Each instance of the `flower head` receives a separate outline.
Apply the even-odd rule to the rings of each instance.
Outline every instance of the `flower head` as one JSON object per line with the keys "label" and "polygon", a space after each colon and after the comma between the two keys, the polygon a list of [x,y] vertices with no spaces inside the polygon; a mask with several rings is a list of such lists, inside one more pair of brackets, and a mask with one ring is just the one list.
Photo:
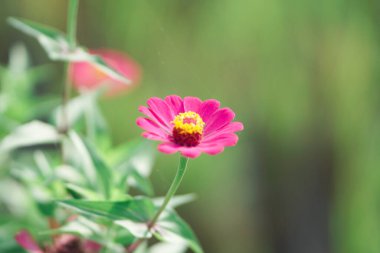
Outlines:
{"label": "flower head", "polygon": [[188,97],[182,98],[172,94],[164,99],[156,98],[150,98],[147,102],[148,107],[140,106],[139,111],[146,115],[146,118],[139,117],[136,124],[146,131],[142,135],[146,138],[163,142],[158,147],[159,151],[169,154],[179,151],[183,156],[191,158],[197,157],[203,152],[212,155],[218,154],[223,151],[225,146],[233,146],[237,143],[238,138],[235,132],[243,130],[243,124],[239,122],[232,122],[235,115],[231,109],[227,108],[219,108],[220,102],[212,99],[203,101],[195,97]]}
{"label": "flower head", "polygon": [[73,84],[80,92],[83,92],[96,89],[103,85],[107,86],[107,95],[114,95],[131,88],[139,82],[140,76],[140,68],[138,64],[123,53],[111,50],[103,49],[98,50],[90,50],[90,53],[102,57],[105,62],[119,72],[132,81],[132,85],[126,85],[119,81],[114,79],[99,69],[87,62],[78,62],[72,63],[70,70],[70,77]]}

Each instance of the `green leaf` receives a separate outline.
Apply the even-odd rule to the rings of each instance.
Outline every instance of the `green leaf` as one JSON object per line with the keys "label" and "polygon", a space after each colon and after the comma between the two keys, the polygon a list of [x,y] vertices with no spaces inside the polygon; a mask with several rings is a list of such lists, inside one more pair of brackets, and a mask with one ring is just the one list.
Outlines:
{"label": "green leaf", "polygon": [[129,244],[135,239],[127,230],[123,229],[123,231],[116,231],[118,236],[114,238],[114,241],[110,240],[109,235],[109,228],[98,224],[82,216],[78,216],[73,220],[62,226],[57,229],[49,230],[38,233],[42,235],[72,234],[77,235],[105,246],[105,245],[113,252],[124,252],[122,245]]}
{"label": "green leaf", "polygon": [[4,138],[0,143],[0,155],[11,151],[18,148],[28,147],[32,146],[50,144],[57,143],[62,139],[56,128],[51,125],[38,121],[34,121],[18,127],[9,135]]}
{"label": "green leaf", "polygon": [[176,253],[185,253],[187,249],[187,248],[186,244],[180,243],[173,243],[161,242],[154,245],[149,249],[149,253],[161,253],[165,252]]}
{"label": "green leaf", "polygon": [[89,189],[87,189],[83,187],[68,183],[67,185],[66,183],[66,188],[69,190],[74,192],[80,196],[87,199],[96,200],[101,200],[102,198],[99,194]]}
{"label": "green leaf", "polygon": [[127,143],[110,152],[109,156],[115,165],[114,167],[116,172],[119,173],[119,179],[118,183],[119,187],[124,187],[125,183],[129,183],[127,184],[138,189],[144,193],[149,196],[153,195],[153,188],[149,179],[148,178],[151,173],[153,167],[155,156],[155,151],[151,143],[144,140],[138,139],[140,140],[134,140]]}
{"label": "green leaf", "polygon": [[148,243],[145,241],[139,245],[136,249],[137,250],[132,251],[135,253],[148,253]]}
{"label": "green leaf", "polygon": [[153,216],[156,209],[150,199],[141,197],[142,198],[138,198],[125,201],[97,201],[75,200],[67,200],[59,201],[60,204],[66,207],[80,212],[81,213],[89,215],[94,215],[108,219],[113,220],[130,220],[138,222],[148,222]]}
{"label": "green leaf", "polygon": [[48,231],[40,232],[41,235],[64,234],[66,233],[70,234],[74,234],[90,239],[94,239],[94,236],[99,235],[103,232],[101,226],[94,222],[81,216],[78,216],[78,217],[57,229],[49,230]]}
{"label": "green leaf", "polygon": [[153,167],[155,156],[155,149],[150,141],[143,140],[138,140],[133,141],[125,146],[124,155],[125,158],[120,161],[117,167],[122,170],[127,171],[131,168],[137,172],[144,177],[148,177],[151,173]]}
{"label": "green leaf", "polygon": [[127,179],[128,185],[129,185],[139,190],[148,196],[153,196],[154,194],[153,186],[150,180],[144,177],[137,172],[137,171],[134,170],[130,172]]}
{"label": "green leaf", "polygon": [[[66,108],[66,112],[68,116],[67,121],[68,126],[71,127],[77,123],[80,119],[84,117],[87,111],[91,111],[98,110],[97,105],[97,100],[105,91],[104,87],[99,88],[93,91],[86,92],[86,93],[72,99],[68,102]],[[54,110],[53,115],[53,119],[56,125],[59,126],[63,125],[63,112],[61,105]],[[104,122],[94,121],[93,124],[97,127],[104,128]],[[99,111],[96,112],[100,113]]]}
{"label": "green leaf", "polygon": [[38,150],[33,153],[33,154],[36,165],[37,170],[38,169],[40,176],[41,177],[47,179],[52,176],[53,172],[54,172],[47,157],[46,156],[41,150]]}
{"label": "green leaf", "polygon": [[157,223],[154,227],[155,232],[154,234],[158,239],[163,241],[172,243],[185,244],[189,246],[195,253],[203,253],[203,250],[197,238],[188,224],[173,211],[164,213]]}
{"label": "green leaf", "polygon": [[131,80],[130,80],[110,66],[99,56],[91,54],[86,50],[80,47],[75,48],[74,50],[70,50],[69,43],[64,33],[55,29],[29,20],[11,17],[7,20],[12,26],[28,35],[29,35],[37,39],[48,55],[51,60],[55,60],[71,62],[88,62],[98,69],[116,80],[126,84],[131,84]]}
{"label": "green leaf", "polygon": [[55,202],[52,200],[54,199],[53,192],[44,185],[37,179],[33,179],[33,177],[27,177],[32,175],[30,174],[32,173],[27,173],[27,167],[23,168],[22,167],[23,173],[20,168],[18,171],[14,170],[12,171],[14,176],[20,179],[26,184],[28,189],[33,197],[34,201],[35,201],[40,212],[42,214],[46,216],[52,216],[54,212],[55,208]]}
{"label": "green leaf", "polygon": [[143,237],[150,237],[151,235],[147,233],[147,224],[153,217],[157,209],[149,198],[137,198],[125,201],[95,201],[67,200],[58,202],[62,205],[86,215],[90,215],[99,217],[114,221],[117,224],[125,228],[135,236],[140,238]]}
{"label": "green leaf", "polygon": [[31,21],[25,19],[10,17],[9,19],[8,17],[8,22],[13,26],[23,32],[38,39],[42,38],[47,39],[54,41],[58,41],[62,40],[67,42],[64,34],[54,28],[50,27]]}
{"label": "green leaf", "polygon": [[8,21],[12,26],[30,36],[35,37],[47,53],[50,59],[55,60],[61,60],[69,58],[69,44],[64,33],[53,28],[31,21],[24,19],[16,18],[10,17],[12,18],[8,18]]}
{"label": "green leaf", "polygon": [[98,189],[103,195],[105,199],[109,199],[111,194],[112,177],[110,169],[108,167],[101,157],[99,156],[94,147],[93,147],[87,142],[79,137],[79,135],[72,131],[69,134],[70,139],[74,145],[75,149],[75,154],[79,155],[79,160],[82,164],[81,165],[90,183],[94,189]]}
{"label": "green leaf", "polygon": [[[167,206],[167,208],[171,208],[174,209],[179,206],[186,204],[195,200],[196,199],[196,195],[192,193],[189,194],[179,195],[177,195],[172,197]],[[159,207],[160,206],[162,205],[164,201],[164,197],[161,197],[153,199],[154,204]]]}
{"label": "green leaf", "polygon": [[71,166],[67,165],[61,165],[57,167],[56,167],[54,173],[55,171],[55,178],[56,178],[65,182],[68,182],[79,185],[85,185],[86,183],[87,178],[82,174],[81,175],[81,171]]}
{"label": "green leaf", "polygon": [[82,55],[81,61],[85,61],[90,63],[103,72],[114,79],[118,81],[122,82],[126,84],[131,84],[132,82],[131,80],[127,78],[122,74],[115,70],[106,63],[100,56],[96,55],[92,55],[88,53]]}

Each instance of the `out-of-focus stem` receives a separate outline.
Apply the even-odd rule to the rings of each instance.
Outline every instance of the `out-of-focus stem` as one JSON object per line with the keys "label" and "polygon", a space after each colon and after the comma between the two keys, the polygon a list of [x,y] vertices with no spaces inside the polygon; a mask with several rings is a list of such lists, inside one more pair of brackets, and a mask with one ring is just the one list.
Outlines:
{"label": "out-of-focus stem", "polygon": [[67,37],[71,51],[72,50],[76,47],[76,30],[77,24],[78,4],[78,0],[70,0],[68,9],[67,28]]}
{"label": "out-of-focus stem", "polygon": [[[78,4],[78,0],[70,0],[69,2],[67,20],[67,38],[69,45],[69,51],[75,50],[76,46],[76,28],[77,24]],[[62,98],[62,126],[60,126],[61,133],[67,134],[69,126],[67,108],[67,104],[70,98],[71,89],[71,85],[69,76],[70,72],[70,64],[65,62],[65,81],[63,93]]]}

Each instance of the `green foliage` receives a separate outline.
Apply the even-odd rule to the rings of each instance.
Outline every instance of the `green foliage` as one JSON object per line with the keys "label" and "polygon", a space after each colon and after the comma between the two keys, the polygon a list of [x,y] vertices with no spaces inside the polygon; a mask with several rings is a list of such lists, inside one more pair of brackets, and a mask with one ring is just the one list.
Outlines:
{"label": "green foliage", "polygon": [[[150,238],[152,235],[149,229],[149,223],[153,218],[159,206],[155,206],[152,200],[148,198],[135,198],[123,202],[105,201],[90,201],[72,200],[60,201],[60,204],[66,207],[74,210],[85,215],[95,216],[110,220],[119,225],[125,228],[133,235],[137,238]],[[182,219],[172,210],[165,212],[152,229],[154,235],[160,240],[178,244],[186,244],[195,251],[193,252],[202,253],[203,251],[196,237],[187,223]]]}
{"label": "green foliage", "polygon": [[28,20],[16,18],[9,18],[8,22],[17,29],[37,39],[48,55],[51,60],[71,62],[87,62],[92,64],[100,70],[117,80],[126,84],[130,84],[130,80],[108,65],[101,57],[91,54],[86,50],[84,48],[78,47],[74,49],[70,49],[68,40],[64,33],[50,27],[33,22]]}
{"label": "green foliage", "polygon": [[[66,98],[71,96],[65,92],[63,105],[56,103],[40,104],[34,91],[36,82],[42,78],[48,78],[48,68],[40,72],[28,69],[28,57],[24,47],[18,46],[11,53],[9,66],[0,69],[1,79],[0,102],[0,149],[1,178],[0,186],[8,186],[16,198],[23,194],[23,198],[12,199],[0,188],[0,209],[5,211],[0,220],[0,252],[21,252],[20,248],[12,238],[22,229],[30,231],[41,245],[52,245],[61,234],[73,234],[87,240],[94,241],[103,246],[102,252],[124,252],[126,248],[138,243],[135,253],[154,253],[161,252],[184,253],[188,247],[197,253],[204,252],[189,225],[173,209],[178,206],[194,200],[194,195],[174,196],[169,202],[161,198],[154,198],[154,189],[149,177],[153,168],[156,153],[150,143],[139,138],[113,147],[107,123],[98,106],[99,100],[104,93],[104,88],[80,94],[72,99]],[[45,50],[51,60],[70,62],[88,62],[114,79],[129,84],[129,80],[112,68],[101,57],[91,54],[82,47],[77,47],[75,41],[76,0],[70,1],[68,35],[56,29],[27,20],[9,17],[8,21],[12,26],[37,40]],[[148,243],[138,240],[147,240],[154,236],[161,241],[150,247]],[[60,101],[57,97],[52,101]]]}

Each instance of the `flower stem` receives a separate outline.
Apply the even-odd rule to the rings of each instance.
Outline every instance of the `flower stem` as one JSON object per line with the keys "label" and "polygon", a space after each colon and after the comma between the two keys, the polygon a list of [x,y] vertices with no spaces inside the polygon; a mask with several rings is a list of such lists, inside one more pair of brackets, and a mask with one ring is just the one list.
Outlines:
{"label": "flower stem", "polygon": [[[188,158],[181,156],[176,174],[169,189],[161,206],[153,218],[148,224],[148,233],[152,229],[160,217],[160,216],[166,208],[169,202],[176,192],[183,178],[187,168]],[[131,253],[138,248],[138,247],[145,239],[146,238],[141,238],[128,247],[127,252]]]}
{"label": "flower stem", "polygon": [[166,195],[163,203],[152,220],[150,222],[148,226],[149,230],[153,227],[159,218],[160,216],[167,206],[170,200],[174,195],[178,188],[183,178],[186,171],[188,160],[188,158],[181,156],[180,159],[179,165],[174,179]]}
{"label": "flower stem", "polygon": [[67,28],[67,37],[69,44],[71,50],[75,49],[76,45],[76,30],[77,22],[78,4],[78,0],[70,0],[68,8]]}
{"label": "flower stem", "polygon": [[[69,45],[69,51],[75,50],[76,44],[76,28],[77,22],[78,4],[78,0],[70,0],[68,7],[67,22],[67,38]],[[65,62],[65,81],[63,93],[62,98],[62,121],[61,132],[65,134],[68,132],[69,124],[68,122],[67,107],[68,100],[70,99],[71,85],[69,76],[70,70],[70,64]]]}
{"label": "flower stem", "polygon": [[[62,97],[62,120],[61,125],[58,126],[58,130],[65,135],[69,131],[69,127],[67,107],[68,102],[70,98],[71,89],[70,76],[69,78],[70,70],[70,66],[69,62],[64,64],[65,76],[65,80]],[[76,27],[77,23],[78,5],[78,0],[70,0],[68,7],[67,22],[67,38],[69,45],[69,51],[75,50],[76,44]],[[65,163],[66,158],[65,157],[64,146],[62,143],[62,149],[61,151],[63,163]]]}

